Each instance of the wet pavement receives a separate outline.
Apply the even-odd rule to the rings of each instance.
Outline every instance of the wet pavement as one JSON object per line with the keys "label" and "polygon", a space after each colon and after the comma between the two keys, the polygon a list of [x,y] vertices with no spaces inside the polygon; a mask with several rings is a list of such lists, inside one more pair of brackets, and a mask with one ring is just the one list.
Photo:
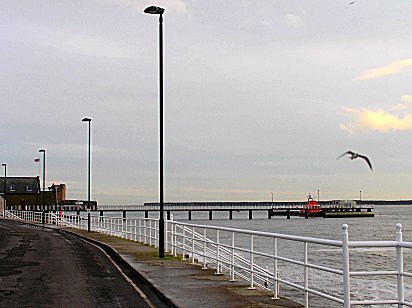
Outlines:
{"label": "wet pavement", "polygon": [[133,287],[99,248],[84,241],[75,235],[54,230],[1,220],[0,221],[0,307],[150,307],[146,300],[141,297]]}

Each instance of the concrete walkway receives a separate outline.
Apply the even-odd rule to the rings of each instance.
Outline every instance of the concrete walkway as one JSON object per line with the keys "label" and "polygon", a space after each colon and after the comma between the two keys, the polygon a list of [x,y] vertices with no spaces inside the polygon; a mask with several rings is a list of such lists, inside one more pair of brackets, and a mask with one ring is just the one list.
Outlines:
{"label": "concrete walkway", "polygon": [[144,280],[162,294],[172,303],[179,307],[263,307],[302,307],[302,306],[284,298],[277,300],[271,300],[272,293],[262,290],[249,290],[246,282],[237,281],[235,282],[229,282],[229,277],[224,275],[218,276],[214,275],[215,270],[211,269],[203,270],[200,264],[191,264],[190,260],[182,261],[181,258],[176,258],[166,255],[165,259],[158,259],[158,249],[145,245],[131,241],[94,232],[88,232],[84,230],[69,228],[62,228],[63,231],[73,233],[96,242],[101,243],[110,247],[124,260],[133,267]]}

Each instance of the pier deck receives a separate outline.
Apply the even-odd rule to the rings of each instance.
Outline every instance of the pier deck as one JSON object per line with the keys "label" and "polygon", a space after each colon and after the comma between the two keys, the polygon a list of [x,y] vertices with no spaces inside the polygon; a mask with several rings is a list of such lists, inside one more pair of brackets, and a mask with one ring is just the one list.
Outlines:
{"label": "pier deck", "polygon": [[[187,212],[187,219],[192,221],[192,212],[208,212],[209,220],[213,220],[213,212],[228,212],[227,219],[233,219],[233,212],[248,212],[248,218],[253,220],[253,212],[261,212],[263,211],[267,213],[267,218],[270,219],[274,216],[284,216],[289,219],[292,216],[302,216],[307,219],[310,216],[307,210],[303,213],[302,211],[306,202],[292,202],[282,203],[278,202],[274,203],[268,202],[193,202],[189,203],[164,203],[164,210],[169,220],[172,212]],[[316,217],[330,218],[353,217],[373,217],[374,215],[372,211],[375,205],[371,204],[356,204],[356,206],[337,206],[329,202],[320,202],[322,210]],[[119,211],[123,212],[123,218],[126,218],[127,212],[144,212],[145,218],[149,218],[149,212],[159,212],[159,204],[147,203],[142,206],[99,206],[100,216],[104,216],[104,211]],[[219,220],[226,217],[219,214]]]}

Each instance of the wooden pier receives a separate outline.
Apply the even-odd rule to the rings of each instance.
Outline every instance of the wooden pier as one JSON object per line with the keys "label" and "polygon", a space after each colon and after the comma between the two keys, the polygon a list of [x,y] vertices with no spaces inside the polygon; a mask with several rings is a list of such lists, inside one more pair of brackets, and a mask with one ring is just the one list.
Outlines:
{"label": "wooden pier", "polygon": [[[193,212],[207,212],[209,221],[217,217],[220,219],[233,219],[233,212],[247,212],[247,219],[253,219],[253,212],[266,212],[265,216],[269,219],[275,216],[285,216],[288,220],[292,216],[300,216],[307,218],[313,216],[304,209],[305,202],[236,202],[190,202],[186,203],[164,203],[164,209],[167,219],[171,219],[171,213],[182,212],[187,212],[187,220],[192,220]],[[374,207],[373,204],[357,204],[356,207],[338,207],[326,202],[321,202],[322,211],[316,217],[329,218],[354,217],[373,217],[374,215],[372,211]],[[104,212],[122,212],[122,217],[126,218],[128,212],[143,212],[145,218],[149,218],[149,213],[154,212],[159,212],[159,205],[155,203],[145,203],[144,205],[132,206],[99,206],[98,211],[100,212],[100,216],[104,216]]]}

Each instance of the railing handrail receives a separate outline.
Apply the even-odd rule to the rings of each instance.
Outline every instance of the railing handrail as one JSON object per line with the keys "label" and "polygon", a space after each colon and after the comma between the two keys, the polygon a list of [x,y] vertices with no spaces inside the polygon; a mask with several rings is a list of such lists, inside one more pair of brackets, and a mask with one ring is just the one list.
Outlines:
{"label": "railing handrail", "polygon": [[[224,231],[233,232],[244,234],[254,235],[282,239],[296,241],[301,241],[308,242],[313,244],[328,245],[332,246],[341,247],[342,245],[342,241],[335,240],[323,239],[308,237],[304,237],[295,235],[291,235],[267,232],[250,230],[241,229],[225,227],[209,225],[201,225],[189,223],[181,222],[177,222],[182,225],[193,227],[203,228],[207,229]],[[171,223],[177,223],[176,221]]]}

